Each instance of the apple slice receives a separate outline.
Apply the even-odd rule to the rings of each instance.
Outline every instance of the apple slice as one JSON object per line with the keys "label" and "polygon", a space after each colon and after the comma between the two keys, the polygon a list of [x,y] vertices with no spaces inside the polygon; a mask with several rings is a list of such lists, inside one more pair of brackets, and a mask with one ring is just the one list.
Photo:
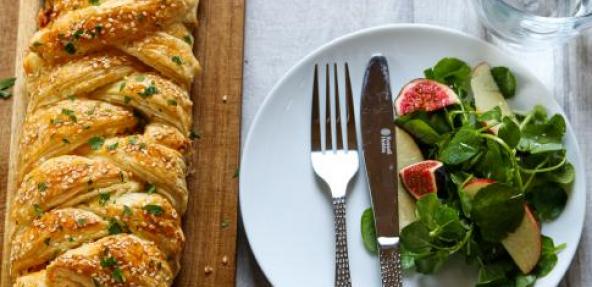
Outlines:
{"label": "apple slice", "polygon": [[[398,168],[397,174],[403,168],[415,163],[423,161],[424,158],[419,148],[412,137],[404,130],[396,127],[397,164]],[[398,193],[399,215],[399,225],[401,229],[416,220],[415,212],[416,206],[414,198],[407,193],[403,185],[401,179],[398,182]]]}
{"label": "apple slice", "polygon": [[482,62],[473,69],[471,80],[471,86],[474,96],[476,108],[478,112],[486,112],[498,106],[500,107],[503,116],[513,116],[513,113],[498,87],[491,73],[491,68],[489,64],[485,62]]}
{"label": "apple slice", "polygon": [[[542,246],[541,237],[540,226],[528,206],[524,204],[525,214],[519,226],[505,238],[501,242],[504,247],[508,252],[516,264],[524,274],[529,273],[537,264],[541,255],[541,250]],[[495,182],[493,179],[474,179],[465,185],[463,190],[471,199],[475,196],[479,190]]]}

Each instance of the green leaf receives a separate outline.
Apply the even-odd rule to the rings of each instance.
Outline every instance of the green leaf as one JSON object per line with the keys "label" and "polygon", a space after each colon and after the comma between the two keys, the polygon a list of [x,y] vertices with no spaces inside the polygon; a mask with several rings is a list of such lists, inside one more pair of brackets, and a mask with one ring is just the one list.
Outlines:
{"label": "green leaf", "polygon": [[107,228],[110,235],[119,234],[125,232],[125,226],[115,218],[110,218],[112,219],[109,219],[108,227]]}
{"label": "green leaf", "polygon": [[535,274],[539,277],[544,277],[553,269],[556,264],[558,259],[556,254],[561,251],[566,246],[563,244],[555,247],[553,240],[549,237],[543,235],[541,236],[542,242],[542,250],[541,257],[534,271]]}
{"label": "green leaf", "polygon": [[420,254],[425,254],[431,252],[431,239],[429,234],[429,230],[423,223],[419,221],[415,221],[404,228],[401,232],[401,244],[403,248],[413,253]]}
{"label": "green leaf", "polygon": [[0,79],[0,98],[3,99],[9,99],[12,95],[8,90],[12,88],[14,86],[16,79],[17,78],[12,77],[10,78]]}
{"label": "green leaf", "polygon": [[414,137],[421,142],[428,144],[433,144],[437,142],[440,138],[440,134],[433,129],[429,124],[422,120],[418,119],[408,119],[401,117],[396,120],[395,123],[408,132]]}
{"label": "green leaf", "polygon": [[504,98],[510,98],[514,97],[516,90],[516,80],[512,72],[506,67],[500,67],[495,67],[491,69],[491,73]]}
{"label": "green leaf", "polygon": [[146,212],[152,215],[159,216],[163,214],[163,210],[161,206],[152,204],[148,204],[150,205],[145,205],[143,208]]}
{"label": "green leaf", "polygon": [[566,129],[565,119],[557,113],[547,120],[546,116],[546,112],[544,108],[537,105],[526,117],[524,121],[521,124],[522,137],[517,147],[520,151],[533,153],[534,154],[561,150],[565,148],[562,142]]}
{"label": "green leaf", "polygon": [[146,188],[146,193],[151,194],[155,193],[157,190],[156,185],[152,184],[148,184],[148,186]]}
{"label": "green leaf", "polygon": [[521,132],[519,127],[514,120],[513,120],[507,116],[503,118],[502,124],[498,131],[498,135],[509,147],[514,148],[517,146],[520,141],[521,137]]}
{"label": "green leaf", "polygon": [[121,269],[117,267],[116,266],[112,272],[112,277],[115,282],[121,283],[125,282],[125,278],[123,273]]}
{"label": "green leaf", "polygon": [[535,283],[537,278],[535,275],[526,275],[520,274],[516,276],[515,283],[515,287],[530,287],[534,286]]}
{"label": "green leaf", "polygon": [[449,257],[447,251],[440,250],[427,256],[415,259],[414,261],[416,269],[418,272],[426,274],[431,274],[436,272],[442,267]]}
{"label": "green leaf", "polygon": [[102,192],[100,193],[99,194],[99,203],[102,207],[103,206],[109,201],[110,197],[110,193],[106,192]]}
{"label": "green leaf", "polygon": [[495,242],[499,241],[518,227],[524,215],[524,200],[520,197],[518,197],[519,191],[510,185],[499,183],[495,183],[482,188],[475,196],[472,203],[471,217],[480,229],[483,239]]}
{"label": "green leaf", "polygon": [[363,213],[361,217],[361,230],[363,242],[365,247],[369,252],[373,254],[377,254],[377,244],[375,226],[373,212],[372,208],[367,208]]}
{"label": "green leaf", "polygon": [[466,92],[470,91],[470,84],[471,70],[470,66],[463,61],[456,58],[448,57],[440,60],[433,68],[429,69],[424,72],[426,78],[435,80],[439,82],[443,83]]}
{"label": "green leaf", "polygon": [[568,185],[572,183],[575,179],[575,171],[574,167],[571,163],[567,162],[564,166],[557,170],[552,171],[544,174],[547,178],[548,179],[554,182],[564,185]]}
{"label": "green leaf", "polygon": [[438,155],[438,159],[446,164],[453,165],[457,165],[466,161],[477,155],[480,151],[483,139],[479,135],[478,131],[468,126],[464,126],[456,133],[448,144],[441,149]]}
{"label": "green leaf", "polygon": [[492,109],[477,116],[477,120],[481,122],[488,122],[493,121],[498,123],[501,122],[502,116],[502,112],[500,107],[496,105],[496,107]]}
{"label": "green leaf", "polygon": [[103,137],[100,137],[96,136],[89,139],[88,143],[90,146],[92,150],[99,150],[103,145],[105,141]]}
{"label": "green leaf", "polygon": [[563,188],[558,183],[548,182],[541,185],[538,185],[532,188],[528,195],[529,202],[531,202],[534,208],[536,213],[541,220],[546,220],[548,221],[556,219],[562,212],[567,202],[567,195]]}
{"label": "green leaf", "polygon": [[475,285],[481,287],[508,286],[508,281],[507,274],[513,267],[511,263],[505,262],[500,262],[487,265],[480,268],[478,276],[478,283]]}
{"label": "green leaf", "polygon": [[514,177],[514,170],[512,167],[513,163],[510,155],[505,152],[498,143],[488,140],[486,143],[486,148],[485,153],[475,167],[476,175],[482,178],[488,178],[493,179],[499,182],[510,183]]}
{"label": "green leaf", "polygon": [[115,258],[113,257],[105,257],[100,260],[100,263],[101,267],[109,267],[117,265],[117,262]]}

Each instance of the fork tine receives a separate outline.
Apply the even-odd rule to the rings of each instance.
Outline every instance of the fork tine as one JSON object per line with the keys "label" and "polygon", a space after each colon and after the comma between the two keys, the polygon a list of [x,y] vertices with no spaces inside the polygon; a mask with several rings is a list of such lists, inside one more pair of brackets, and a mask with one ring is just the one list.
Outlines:
{"label": "fork tine", "polygon": [[330,71],[329,64],[326,64],[326,97],[325,106],[326,110],[325,117],[325,139],[326,137],[325,146],[325,150],[331,150],[334,145],[332,141],[333,121],[331,121],[332,116],[332,112],[330,90]]}
{"label": "fork tine", "polygon": [[314,151],[321,150],[321,132],[320,127],[319,104],[319,94],[318,71],[318,65],[315,65],[314,70],[313,88],[312,95],[313,93],[311,116],[311,149]]}
{"label": "fork tine", "polygon": [[357,143],[357,139],[355,115],[353,103],[353,98],[351,80],[349,70],[349,66],[347,62],[345,64],[345,85],[346,99],[347,111],[346,115],[347,121],[347,141],[348,145],[347,149],[352,150],[356,150],[358,145]]}
{"label": "fork tine", "polygon": [[333,68],[334,74],[334,86],[335,96],[334,94],[335,100],[335,109],[336,115],[335,119],[336,133],[336,148],[337,150],[341,149],[344,145],[343,141],[342,132],[341,107],[339,98],[340,98],[339,86],[338,81],[338,72],[337,65],[335,62]]}

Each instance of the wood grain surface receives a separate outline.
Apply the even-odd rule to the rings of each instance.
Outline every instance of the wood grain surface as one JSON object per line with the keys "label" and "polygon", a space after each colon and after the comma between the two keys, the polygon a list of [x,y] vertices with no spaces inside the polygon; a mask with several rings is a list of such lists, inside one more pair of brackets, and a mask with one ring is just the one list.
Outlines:
{"label": "wood grain surface", "polygon": [[[238,181],[235,176],[239,163],[242,80],[244,14],[245,0],[201,0],[199,10],[200,25],[196,34],[196,52],[203,69],[203,74],[193,87],[195,130],[200,136],[189,162],[191,169],[188,186],[190,192],[188,208],[183,224],[187,240],[182,261],[182,269],[175,282],[175,286],[235,286],[235,250],[236,246]],[[0,78],[17,75],[17,82],[12,100],[0,101],[0,191],[0,222],[4,222],[8,204],[15,189],[14,174],[16,144],[26,105],[22,60],[28,42],[35,29],[35,16],[38,10],[38,1],[21,0],[20,5],[10,0],[0,0],[0,32]],[[3,243],[2,287],[10,287],[8,275],[8,242],[6,238],[11,227],[9,223],[4,228],[0,228],[0,239]],[[205,272],[207,267],[212,272]]]}

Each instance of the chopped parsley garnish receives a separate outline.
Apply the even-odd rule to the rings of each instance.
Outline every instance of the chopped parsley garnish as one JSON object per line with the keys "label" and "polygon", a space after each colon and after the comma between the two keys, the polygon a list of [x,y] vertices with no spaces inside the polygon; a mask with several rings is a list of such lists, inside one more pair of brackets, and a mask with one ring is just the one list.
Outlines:
{"label": "chopped parsley garnish", "polygon": [[155,185],[153,184],[149,184],[147,187],[146,191],[148,194],[152,194],[156,192],[157,189]]}
{"label": "chopped parsley garnish", "polygon": [[121,182],[125,182],[125,177],[123,171],[120,171],[119,173],[121,181]]}
{"label": "chopped parsley garnish", "polygon": [[76,98],[76,96],[74,95],[70,95],[66,97],[71,101],[74,101]]}
{"label": "chopped parsley garnish", "polygon": [[83,29],[79,29],[73,33],[73,37],[77,40],[81,38],[80,37],[84,34],[84,30]]}
{"label": "chopped parsley garnish", "polygon": [[132,136],[128,137],[128,143],[132,145],[136,145],[138,140],[138,137],[134,135],[135,136]]}
{"label": "chopped parsley garnish", "polygon": [[151,83],[149,86],[144,89],[145,90],[137,95],[139,95],[144,98],[146,98],[158,93],[159,92],[157,88],[154,84],[155,83]]}
{"label": "chopped parsley garnish", "polygon": [[34,41],[32,45],[34,46],[32,47],[39,47],[43,45],[42,43],[38,41]]}
{"label": "chopped parsley garnish", "polygon": [[38,182],[37,188],[39,192],[43,192],[47,190],[47,188],[48,188],[46,183],[44,182],[40,182],[39,184]]}
{"label": "chopped parsley garnish", "polygon": [[37,217],[41,217],[43,215],[44,211],[38,204],[34,204],[33,207],[34,212],[36,216]]}
{"label": "chopped parsley garnish", "polygon": [[240,169],[238,168],[237,167],[233,176],[233,178],[238,178],[240,173]]}
{"label": "chopped parsley garnish", "polygon": [[107,149],[110,151],[116,150],[118,147],[118,142],[116,142],[112,144],[107,146]]}
{"label": "chopped parsley garnish", "polygon": [[145,76],[143,75],[139,75],[135,77],[135,80],[138,82],[143,82],[145,80]]}
{"label": "chopped parsley garnish", "polygon": [[122,213],[123,216],[131,216],[133,213],[132,209],[128,206],[126,205],[124,205]]}
{"label": "chopped parsley garnish", "polygon": [[62,142],[65,144],[70,144],[70,141],[68,139],[64,138],[63,137]]}
{"label": "chopped parsley garnish", "polygon": [[163,211],[162,207],[158,205],[154,205],[150,204],[144,206],[143,209],[150,214],[157,216],[158,216],[162,215]]}
{"label": "chopped parsley garnish", "polygon": [[72,42],[68,42],[64,47],[64,49],[68,54],[73,55],[76,53],[76,49],[73,43]]}
{"label": "chopped parsley garnish", "polygon": [[75,116],[75,112],[71,110],[67,109],[62,109],[62,114],[63,114],[69,117],[72,122],[77,122],[77,117]]}
{"label": "chopped parsley garnish", "polygon": [[100,5],[100,0],[89,0],[89,4],[96,6]]}
{"label": "chopped parsley garnish", "polygon": [[119,87],[119,90],[120,92],[124,90],[126,86],[127,82],[125,82],[125,81],[121,83]]}
{"label": "chopped parsley garnish", "polygon": [[170,99],[168,100],[167,101],[168,105],[177,106],[178,104],[176,100],[174,99]]}
{"label": "chopped parsley garnish", "polygon": [[124,102],[125,104],[129,104],[131,102],[132,98],[128,96],[124,96]]}
{"label": "chopped parsley garnish", "polygon": [[86,218],[78,218],[76,221],[78,226],[81,227],[85,226],[87,221],[86,222]]}
{"label": "chopped parsley garnish", "polygon": [[145,148],[147,147],[145,143],[144,144],[143,142],[139,144],[140,151],[141,150],[147,149]]}
{"label": "chopped parsley garnish", "polygon": [[98,150],[103,146],[104,142],[105,141],[103,137],[99,137],[95,136],[96,137],[92,137],[88,142],[92,150]]}
{"label": "chopped parsley garnish", "polygon": [[101,267],[107,267],[116,266],[117,264],[117,262],[115,258],[113,257],[104,257],[106,258],[102,258],[100,262]]}
{"label": "chopped parsley garnish", "polygon": [[68,239],[69,242],[73,242],[76,240],[71,236],[69,236]]}
{"label": "chopped parsley garnish", "polygon": [[44,244],[47,246],[49,246],[51,241],[51,238],[47,237],[49,238],[44,239]]}
{"label": "chopped parsley garnish", "polygon": [[108,227],[108,231],[110,235],[119,234],[124,232],[124,228],[120,222],[116,219],[115,218],[111,218],[109,221]]}
{"label": "chopped parsley garnish", "polygon": [[222,220],[221,225],[222,228],[226,228],[229,227],[230,223],[230,220],[226,218]]}
{"label": "chopped parsley garnish", "polygon": [[110,198],[110,194],[108,193],[99,193],[99,203],[102,207],[103,206],[108,202]]}
{"label": "chopped parsley garnish", "polygon": [[191,140],[200,139],[200,136],[199,132],[195,131],[191,131],[189,136]]}
{"label": "chopped parsley garnish", "polygon": [[191,45],[192,43],[193,45],[193,36],[188,34],[184,36],[183,35],[183,40],[187,43]]}
{"label": "chopped parsley garnish", "polygon": [[117,267],[116,266],[112,273],[112,277],[114,280],[115,281],[119,283],[123,283],[125,280],[122,270]]}
{"label": "chopped parsley garnish", "polygon": [[17,78],[11,77],[13,78],[0,79],[0,98],[3,99],[9,99],[12,95],[8,90],[14,86],[16,79]]}
{"label": "chopped parsley garnish", "polygon": [[178,65],[182,65],[183,63],[183,61],[181,57],[179,56],[173,56],[171,59],[172,61]]}

